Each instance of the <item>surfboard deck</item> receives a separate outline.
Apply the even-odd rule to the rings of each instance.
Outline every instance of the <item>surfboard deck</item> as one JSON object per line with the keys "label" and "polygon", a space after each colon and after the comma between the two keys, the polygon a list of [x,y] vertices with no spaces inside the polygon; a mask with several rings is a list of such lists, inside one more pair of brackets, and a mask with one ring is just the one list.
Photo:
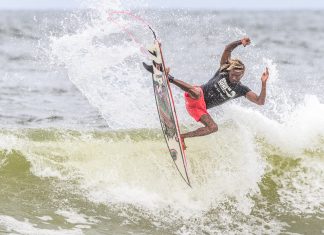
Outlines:
{"label": "surfboard deck", "polygon": [[155,97],[158,114],[160,121],[163,134],[171,157],[178,171],[185,182],[191,187],[191,186],[188,174],[188,168],[185,151],[184,150],[181,142],[179,125],[169,80],[167,78],[163,56],[161,47],[159,42],[155,39],[154,45],[149,48],[148,50],[151,56],[153,66],[147,66],[144,62],[143,65],[148,71],[152,73],[153,86]]}

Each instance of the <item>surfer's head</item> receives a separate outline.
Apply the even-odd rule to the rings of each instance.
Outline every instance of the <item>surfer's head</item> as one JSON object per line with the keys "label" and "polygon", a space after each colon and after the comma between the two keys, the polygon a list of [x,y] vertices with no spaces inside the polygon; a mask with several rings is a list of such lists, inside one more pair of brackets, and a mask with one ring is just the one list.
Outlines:
{"label": "surfer's head", "polygon": [[231,59],[230,58],[229,63],[225,64],[221,69],[223,71],[228,71],[229,73],[229,77],[230,81],[236,83],[240,81],[244,74],[245,70],[245,66],[240,60],[236,59]]}

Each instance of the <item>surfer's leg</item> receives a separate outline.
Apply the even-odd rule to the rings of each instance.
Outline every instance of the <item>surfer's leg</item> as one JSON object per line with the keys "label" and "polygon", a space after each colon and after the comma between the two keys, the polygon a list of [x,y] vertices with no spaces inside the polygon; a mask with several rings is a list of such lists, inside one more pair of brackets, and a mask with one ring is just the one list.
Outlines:
{"label": "surfer's leg", "polygon": [[205,126],[197,129],[197,130],[183,134],[181,136],[183,139],[186,138],[192,137],[203,136],[216,132],[218,130],[218,126],[217,125],[209,114],[205,114],[201,117],[200,122]]}

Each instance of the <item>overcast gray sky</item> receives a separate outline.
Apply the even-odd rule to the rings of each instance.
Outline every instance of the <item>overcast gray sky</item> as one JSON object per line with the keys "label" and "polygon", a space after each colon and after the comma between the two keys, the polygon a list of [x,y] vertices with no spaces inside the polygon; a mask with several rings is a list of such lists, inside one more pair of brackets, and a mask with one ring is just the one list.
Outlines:
{"label": "overcast gray sky", "polygon": [[0,0],[0,9],[68,9],[75,8],[79,7],[78,1],[76,0]]}
{"label": "overcast gray sky", "polygon": [[[144,4],[149,7],[160,8],[184,8],[195,9],[199,8],[206,9],[265,9],[271,10],[282,9],[286,10],[293,9],[324,9],[324,0],[143,0],[148,4]],[[0,9],[69,9],[78,8],[81,0],[0,0]],[[103,2],[109,0],[102,0]]]}

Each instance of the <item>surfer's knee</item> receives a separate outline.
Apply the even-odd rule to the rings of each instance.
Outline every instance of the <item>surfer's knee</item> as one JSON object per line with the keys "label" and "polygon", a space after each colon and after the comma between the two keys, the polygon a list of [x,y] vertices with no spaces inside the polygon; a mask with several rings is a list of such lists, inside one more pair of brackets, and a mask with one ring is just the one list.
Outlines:
{"label": "surfer's knee", "polygon": [[203,125],[204,123],[206,130],[210,133],[208,134],[213,133],[218,131],[218,126],[212,118],[207,112],[206,114],[202,115],[200,119],[200,123],[201,121]]}
{"label": "surfer's knee", "polygon": [[218,131],[218,127],[216,123],[209,125],[208,128],[210,132],[210,133],[214,133]]}

